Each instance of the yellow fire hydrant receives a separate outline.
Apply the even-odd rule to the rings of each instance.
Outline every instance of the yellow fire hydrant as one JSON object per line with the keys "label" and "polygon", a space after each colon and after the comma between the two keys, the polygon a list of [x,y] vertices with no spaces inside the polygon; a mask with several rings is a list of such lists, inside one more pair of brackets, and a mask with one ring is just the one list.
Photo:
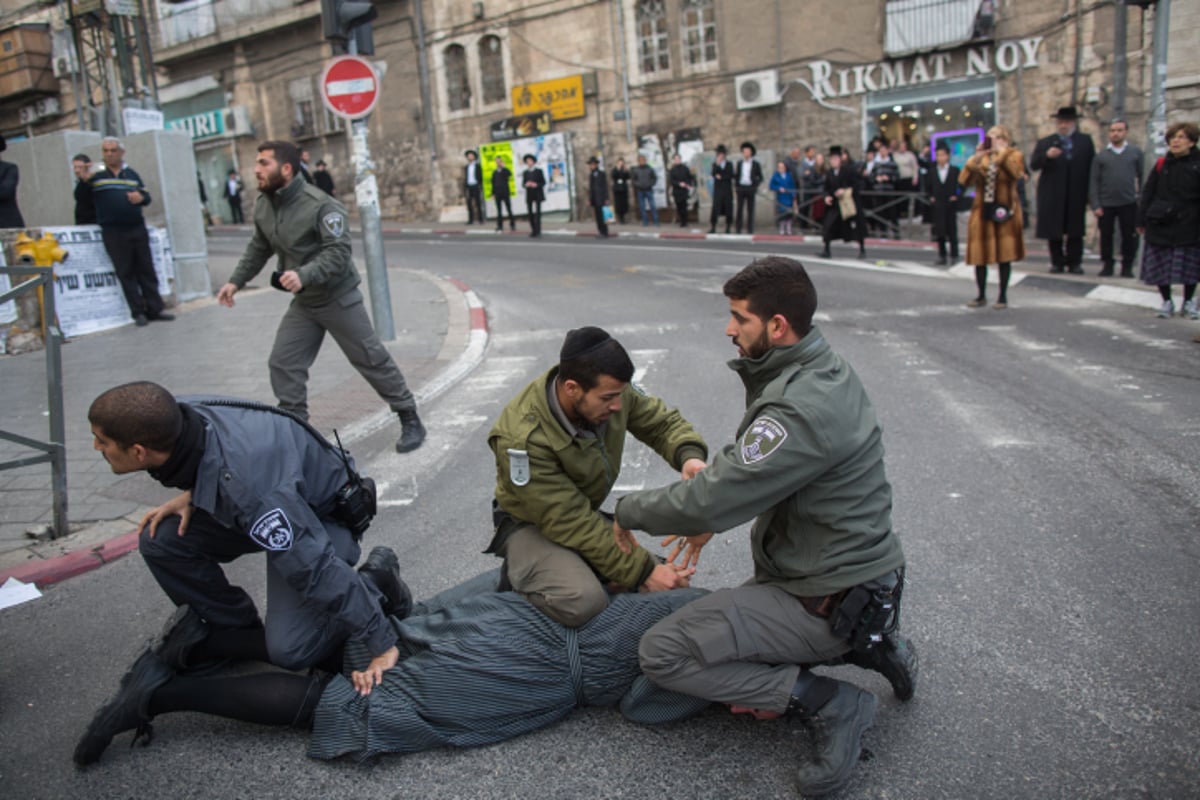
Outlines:
{"label": "yellow fire hydrant", "polygon": [[[42,267],[52,267],[57,263],[65,262],[69,256],[69,252],[63,248],[51,233],[47,232],[39,239],[35,240],[22,231],[17,237],[13,245],[18,264]],[[39,316],[42,321],[42,332],[45,337],[47,324],[45,312],[44,287],[39,284],[38,291]]]}

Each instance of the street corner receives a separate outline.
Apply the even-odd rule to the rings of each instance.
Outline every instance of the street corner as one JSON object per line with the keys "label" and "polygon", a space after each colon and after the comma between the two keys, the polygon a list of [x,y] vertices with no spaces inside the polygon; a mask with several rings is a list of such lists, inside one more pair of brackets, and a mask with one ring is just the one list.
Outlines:
{"label": "street corner", "polygon": [[10,578],[43,588],[91,571],[125,556],[137,549],[138,543],[137,523],[130,516],[119,519],[84,525],[63,537],[43,542],[30,542],[27,546],[9,551],[0,556],[0,585]]}

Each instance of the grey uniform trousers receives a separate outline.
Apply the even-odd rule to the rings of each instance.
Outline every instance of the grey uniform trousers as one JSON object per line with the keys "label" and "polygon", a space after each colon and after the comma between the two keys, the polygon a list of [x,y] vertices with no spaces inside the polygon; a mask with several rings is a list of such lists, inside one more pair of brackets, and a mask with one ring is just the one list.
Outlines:
{"label": "grey uniform trousers", "polygon": [[796,597],[775,586],[750,582],[735,588],[721,590],[698,599],[658,622],[644,634],[638,654],[643,673],[659,687],[713,701],[784,713],[804,665],[822,663],[850,651],[849,643],[833,634],[828,620],[809,613]]}
{"label": "grey uniform trousers", "polygon": [[[184,536],[178,535],[179,516],[166,517],[158,524],[154,538],[149,537],[149,525],[140,532],[139,550],[154,579],[176,605],[188,604],[214,627],[227,628],[256,627],[260,617],[253,601],[243,588],[230,584],[221,566],[242,556],[264,552],[244,531],[228,528],[202,510],[195,509]],[[313,666],[342,645],[351,632],[326,610],[308,602],[274,565],[273,553],[267,552],[267,569],[265,639],[271,663],[286,669],[303,669]],[[322,520],[336,554],[351,570],[361,554],[360,546],[347,529],[329,520]],[[363,580],[363,584],[378,601],[383,597],[372,581]]]}
{"label": "grey uniform trousers", "polygon": [[326,332],[330,334],[351,364],[361,374],[393,411],[415,409],[415,400],[400,370],[374,330],[366,311],[362,294],[357,288],[321,306],[307,306],[293,300],[280,323],[269,359],[269,366],[272,388],[280,407],[303,418],[308,419],[307,384],[309,369],[318,355]]}

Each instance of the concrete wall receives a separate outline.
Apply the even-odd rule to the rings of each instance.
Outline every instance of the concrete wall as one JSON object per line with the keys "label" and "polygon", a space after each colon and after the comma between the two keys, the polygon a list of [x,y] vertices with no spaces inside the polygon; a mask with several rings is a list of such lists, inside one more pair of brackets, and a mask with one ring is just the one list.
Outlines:
{"label": "concrete wall", "polygon": [[191,139],[187,134],[179,131],[156,130],[132,135],[122,140],[126,149],[126,162],[140,174],[152,198],[152,204],[143,210],[148,224],[166,227],[169,233],[176,274],[175,293],[177,301],[181,302],[212,294],[207,265],[207,246]]}
{"label": "concrete wall", "polygon": [[[153,201],[144,211],[147,224],[167,227],[173,251],[176,277],[174,296],[180,302],[212,294],[207,265],[207,250],[191,141],[186,134],[173,131],[151,131],[124,138],[126,162],[140,174]],[[20,168],[18,203],[28,228],[74,225],[74,177],[70,160],[79,152],[89,155],[96,164],[101,163],[101,135],[95,132],[60,131],[11,144],[4,156]]]}
{"label": "concrete wall", "polygon": [[72,171],[71,160],[78,152],[86,153],[95,160],[99,159],[101,134],[89,131],[60,131],[9,144],[3,159],[16,164],[20,171],[20,182],[18,186],[18,203],[27,226],[38,227],[74,224],[74,201],[73,192],[76,180]]}

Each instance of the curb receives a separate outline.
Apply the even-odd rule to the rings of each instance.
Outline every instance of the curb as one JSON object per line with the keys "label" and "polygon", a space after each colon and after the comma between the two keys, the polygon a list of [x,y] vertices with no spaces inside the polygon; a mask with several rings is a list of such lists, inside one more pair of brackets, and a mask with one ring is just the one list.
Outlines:
{"label": "curb", "polygon": [[54,558],[32,561],[0,572],[0,584],[12,577],[25,583],[32,583],[41,588],[93,570],[118,559],[137,549],[138,545],[139,531],[135,530],[88,549],[77,550]]}
{"label": "curb", "polygon": [[[96,569],[137,550],[140,531],[134,530],[94,546],[73,551],[52,558],[31,560],[11,568],[0,570],[0,585],[12,576],[23,583],[33,583],[40,589]],[[469,331],[467,344],[460,355],[424,386],[414,393],[419,403],[428,402],[445,392],[477,366],[482,360],[490,339],[490,332],[485,308],[476,293],[464,282],[455,278],[445,278],[446,282],[454,286],[462,295],[468,312]],[[345,438],[347,442],[367,435],[389,423],[393,413],[386,410],[371,416],[348,428]]]}

